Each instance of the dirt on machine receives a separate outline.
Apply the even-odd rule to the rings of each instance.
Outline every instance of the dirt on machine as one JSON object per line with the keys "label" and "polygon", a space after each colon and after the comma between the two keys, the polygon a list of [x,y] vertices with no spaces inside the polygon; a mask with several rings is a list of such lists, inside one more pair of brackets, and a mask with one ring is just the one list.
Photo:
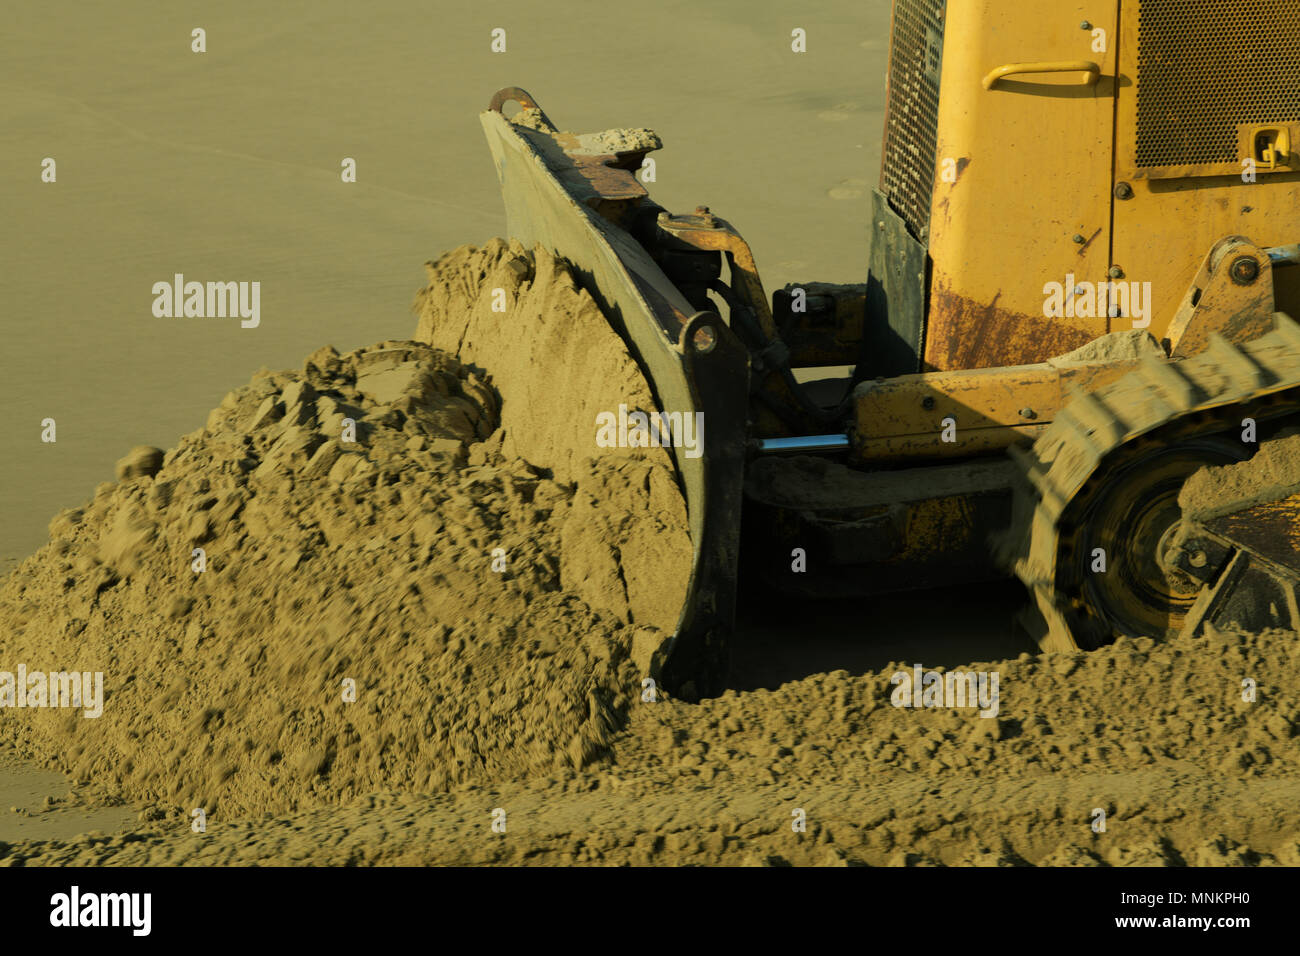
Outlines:
{"label": "dirt on machine", "polygon": [[[653,676],[684,697],[716,694],[724,686],[739,576],[802,598],[850,598],[1016,576],[1027,589],[1023,628],[1046,650],[1090,649],[1124,636],[1195,636],[1208,627],[1297,628],[1295,518],[1300,502],[1294,433],[1300,422],[1300,153],[1293,81],[1259,64],[1282,63],[1300,39],[1294,20],[1247,32],[1221,4],[1113,3],[1104,22],[1063,24],[1055,4],[898,0],[894,5],[882,171],[871,202],[869,269],[859,282],[795,282],[768,297],[752,249],[720,209],[675,213],[654,202],[638,174],[661,136],[633,127],[581,135],[561,130],[526,90],[501,89],[481,117],[502,186],[511,237],[562,258],[636,364],[655,399],[649,417],[701,418],[703,453],[694,458],[665,441],[687,505],[693,552],[690,580],[676,627],[653,656]],[[559,369],[580,371],[582,357],[561,347]],[[1226,93],[1247,81],[1258,95],[1245,100]]]}

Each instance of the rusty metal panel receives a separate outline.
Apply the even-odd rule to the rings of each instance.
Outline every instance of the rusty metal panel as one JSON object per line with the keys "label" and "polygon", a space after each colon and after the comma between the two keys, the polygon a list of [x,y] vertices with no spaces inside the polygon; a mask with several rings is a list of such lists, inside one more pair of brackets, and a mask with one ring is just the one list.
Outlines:
{"label": "rusty metal panel", "polygon": [[[970,0],[948,6],[940,105],[938,143],[929,236],[932,269],[924,360],[926,369],[954,369],[1038,362],[1110,332],[1109,316],[1049,309],[1046,285],[1056,283],[1074,299],[1108,281],[1113,141],[1117,2]],[[1086,61],[1096,71],[1063,68]]]}
{"label": "rusty metal panel", "polygon": [[[942,273],[936,263],[934,280],[931,287],[929,317],[926,330],[925,369],[930,370],[978,369],[1011,365],[1031,364],[1047,356],[1064,354],[1082,346],[1105,332],[1103,317],[1090,318],[1091,326],[1080,326],[1064,320],[1054,321],[1043,316],[1041,303],[1037,314],[1009,308],[1002,303],[1002,291],[998,290],[987,300],[962,294],[954,289],[954,283],[965,277]],[[1040,300],[1044,298],[1041,286],[1023,291],[1031,309],[1035,292]]]}

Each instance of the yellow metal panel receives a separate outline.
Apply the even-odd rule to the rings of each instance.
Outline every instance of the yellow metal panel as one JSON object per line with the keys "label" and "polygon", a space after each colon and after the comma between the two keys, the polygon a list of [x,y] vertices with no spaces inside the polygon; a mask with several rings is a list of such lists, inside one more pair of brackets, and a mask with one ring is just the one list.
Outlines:
{"label": "yellow metal panel", "polygon": [[[1069,400],[1072,388],[1088,392],[1111,382],[1136,367],[1132,360],[1106,363],[1058,365],[1045,364],[916,374],[865,382],[855,389],[854,457],[864,461],[902,460],[909,458],[954,458],[995,450],[1035,438]],[[944,433],[945,419],[953,422],[948,441]]]}
{"label": "yellow metal panel", "polygon": [[1232,343],[1246,342],[1270,331],[1274,328],[1273,314],[1276,308],[1273,279],[1274,271],[1266,253],[1242,239],[1235,237],[1220,241],[1209,253],[1170,323],[1166,337],[1173,357],[1182,358],[1204,351],[1218,334]]}
{"label": "yellow metal panel", "polygon": [[959,431],[988,428],[1011,424],[1030,424],[1039,419],[1049,420],[1061,401],[1060,373],[1049,364],[1026,366],[917,374],[864,383],[855,390],[858,434],[865,438],[938,433],[944,418],[953,418]]}
{"label": "yellow metal panel", "polygon": [[[1199,273],[1206,255],[1219,240],[1238,234],[1262,249],[1300,241],[1300,172],[1258,172],[1254,182],[1243,182],[1241,175],[1215,176],[1191,175],[1211,168],[1224,169],[1226,165],[1183,167],[1180,178],[1139,178],[1135,162],[1137,135],[1138,27],[1139,3],[1125,5],[1120,43],[1120,77],[1116,127],[1116,198],[1113,208],[1113,265],[1123,271],[1123,282],[1148,284],[1153,305],[1149,331],[1158,338],[1166,338],[1184,295]],[[1202,115],[1213,112],[1218,92],[1212,86],[1217,64],[1209,63],[1206,82],[1200,85],[1196,101],[1180,104],[1187,119],[1187,156],[1195,156]],[[1270,19],[1265,28],[1289,31],[1300,48],[1300,20]],[[1262,69],[1258,81],[1261,87],[1295,81]],[[1238,57],[1250,52],[1237,50]]]}
{"label": "yellow metal panel", "polygon": [[1106,316],[1074,315],[1072,290],[1066,288],[1066,315],[1048,318],[1046,283],[1080,287],[1106,282],[1108,265],[1117,3],[1064,0],[968,0],[948,5],[942,68],[936,177],[928,238],[933,266],[925,355],[927,369],[954,369],[1026,364],[1067,352],[1108,331]]}
{"label": "yellow metal panel", "polygon": [[1031,444],[1046,430],[1048,423],[1019,426],[1004,426],[959,433],[957,442],[951,443],[943,441],[937,428],[928,434],[864,439],[854,446],[852,457],[855,462],[877,464],[886,462],[903,463],[911,460],[924,461],[935,459],[962,459],[981,454],[1004,451],[1013,444]]}

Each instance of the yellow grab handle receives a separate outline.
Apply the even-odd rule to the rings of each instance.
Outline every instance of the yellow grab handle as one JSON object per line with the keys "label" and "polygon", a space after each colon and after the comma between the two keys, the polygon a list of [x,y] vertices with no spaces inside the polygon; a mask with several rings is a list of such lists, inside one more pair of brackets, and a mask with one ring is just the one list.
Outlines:
{"label": "yellow grab handle", "polygon": [[1048,61],[1005,64],[994,69],[983,78],[983,87],[988,91],[999,79],[1012,74],[1072,72],[1078,71],[1089,73],[1086,84],[1092,85],[1098,82],[1101,67],[1096,62],[1077,60],[1079,61]]}
{"label": "yellow grab handle", "polygon": [[1288,127],[1256,127],[1251,130],[1252,141],[1258,143],[1262,138],[1265,142],[1256,147],[1259,152],[1257,160],[1262,169],[1277,170],[1290,166],[1291,138]]}

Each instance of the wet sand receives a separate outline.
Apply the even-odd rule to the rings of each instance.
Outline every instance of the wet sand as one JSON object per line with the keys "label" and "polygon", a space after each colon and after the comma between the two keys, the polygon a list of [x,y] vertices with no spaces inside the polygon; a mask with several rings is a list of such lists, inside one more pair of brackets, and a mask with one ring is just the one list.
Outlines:
{"label": "wet sand", "polygon": [[[653,195],[679,212],[704,203],[733,222],[752,244],[769,290],[794,280],[864,281],[869,187],[878,174],[888,0],[804,12],[771,2],[572,7],[572,12],[511,0],[489,10],[450,4],[254,4],[87,7],[66,2],[15,7],[0,38],[0,245],[5,259],[3,373],[13,442],[0,461],[0,573],[41,544],[51,515],[88,497],[126,449],[144,442],[166,448],[201,421],[220,397],[260,367],[285,368],[326,342],[344,349],[411,334],[410,302],[423,277],[422,262],[449,248],[505,233],[504,209],[476,115],[500,86],[523,85],[566,128],[649,125],[664,138]],[[243,330],[235,319],[155,319],[151,286],[178,273],[198,281],[261,281],[261,325]],[[798,25],[808,32],[808,53],[790,53],[790,31]],[[357,159],[358,183],[340,182],[342,158]],[[507,29],[507,53],[490,52],[490,30]],[[189,50],[194,27],[207,30],[207,53]],[[57,183],[39,180],[44,157],[57,160]],[[41,421],[57,420],[57,443],[41,443]]]}
{"label": "wet sand", "polygon": [[66,777],[59,773],[42,769],[9,753],[0,753],[0,844],[31,840],[66,840],[79,834],[97,831],[107,834],[120,832],[136,822],[136,811],[130,808],[86,806],[75,796]]}

